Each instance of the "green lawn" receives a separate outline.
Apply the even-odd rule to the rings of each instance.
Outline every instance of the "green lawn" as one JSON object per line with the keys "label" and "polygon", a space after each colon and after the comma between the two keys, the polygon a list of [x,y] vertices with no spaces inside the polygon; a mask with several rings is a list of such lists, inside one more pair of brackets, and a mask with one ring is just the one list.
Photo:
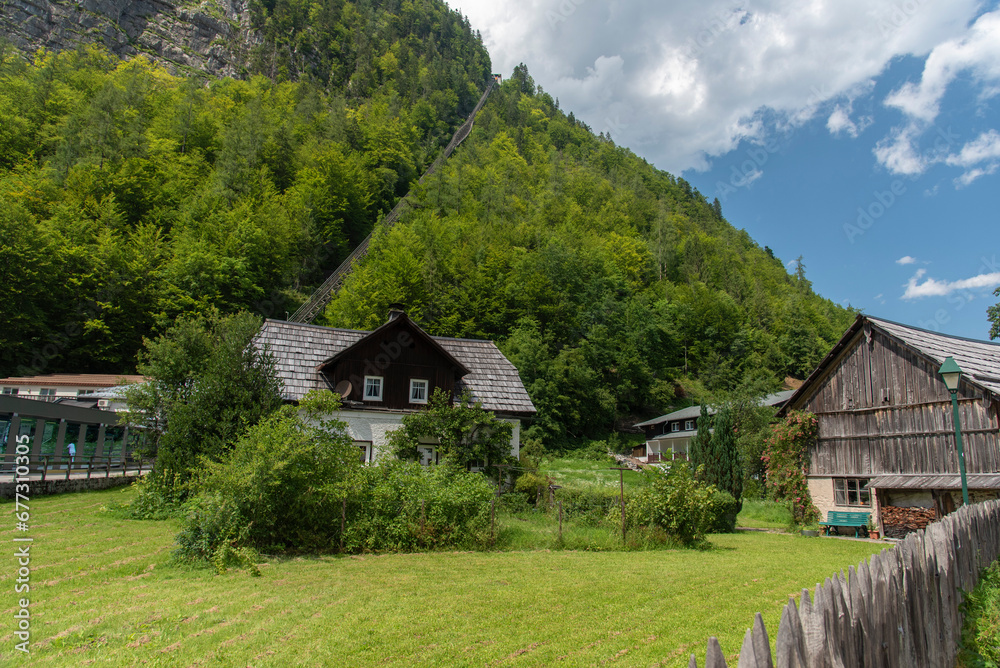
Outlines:
{"label": "green lawn", "polygon": [[[883,547],[873,543],[756,533],[712,536],[713,549],[703,551],[674,550],[634,552],[540,551],[481,553],[443,553],[274,560],[262,567],[262,577],[174,567],[169,562],[176,522],[121,521],[99,511],[101,506],[123,497],[118,490],[40,498],[32,501],[32,652],[29,658],[14,650],[13,529],[3,531],[7,545],[0,580],[5,621],[0,628],[0,664],[18,666],[368,666],[518,666],[603,664],[685,666],[689,651],[702,657],[708,635],[717,634],[727,655],[735,655],[756,610],[775,628],[786,599]],[[5,515],[13,521],[11,503],[4,503]]]}

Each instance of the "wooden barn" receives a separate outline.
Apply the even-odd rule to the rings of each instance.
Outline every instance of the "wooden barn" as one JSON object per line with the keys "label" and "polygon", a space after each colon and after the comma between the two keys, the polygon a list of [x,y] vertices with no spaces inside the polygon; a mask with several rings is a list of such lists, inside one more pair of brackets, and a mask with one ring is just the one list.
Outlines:
{"label": "wooden barn", "polygon": [[819,435],[809,454],[808,482],[813,501],[825,518],[830,510],[872,510],[886,536],[898,536],[954,510],[961,502],[961,485],[950,395],[937,371],[948,356],[953,357],[964,371],[957,394],[963,438],[970,501],[1000,497],[1000,432],[997,415],[1000,408],[1000,344],[949,336],[859,314],[855,322],[778,414],[794,409],[810,411],[818,417]]}
{"label": "wooden barn", "polygon": [[[516,369],[492,341],[429,336],[401,310],[392,310],[386,323],[373,331],[349,330],[267,319],[256,339],[258,345],[265,345],[275,358],[286,401],[296,402],[312,390],[334,391],[342,396],[342,410],[338,416],[346,423],[364,462],[375,462],[388,439],[388,433],[400,426],[403,416],[423,408],[436,388],[441,388],[452,398],[466,391],[486,409],[513,424],[512,454],[518,456],[521,419],[533,415],[535,410]],[[432,442],[422,449],[423,464],[434,463],[439,459]]]}

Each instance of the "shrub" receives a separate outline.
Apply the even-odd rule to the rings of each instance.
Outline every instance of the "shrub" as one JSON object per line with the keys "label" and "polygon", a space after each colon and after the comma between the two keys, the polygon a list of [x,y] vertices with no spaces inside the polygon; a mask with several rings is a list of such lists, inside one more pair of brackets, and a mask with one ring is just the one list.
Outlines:
{"label": "shrub", "polygon": [[612,510],[618,513],[616,523],[620,522],[620,504],[621,496],[618,488],[593,485],[575,487],[564,487],[555,491],[555,501],[562,501],[564,518],[579,520],[587,524],[596,526],[603,522]]}
{"label": "shrub", "polygon": [[113,503],[106,510],[116,516],[125,519],[154,520],[163,520],[183,513],[183,485],[178,482],[174,484],[162,484],[163,479],[150,475],[146,475],[135,481],[131,486],[135,491],[135,496],[130,503]]}
{"label": "shrub", "polygon": [[986,569],[978,585],[963,598],[962,609],[964,620],[958,665],[967,668],[997,668],[1000,664],[1000,562],[995,562]]}
{"label": "shrub", "polygon": [[706,529],[707,533],[732,533],[735,529],[737,516],[742,506],[729,492],[717,490],[710,496]]}
{"label": "shrub", "polygon": [[459,548],[484,547],[488,539],[491,500],[494,494],[494,486],[481,474],[468,472],[456,466],[445,464],[427,467],[411,462],[392,460],[377,466],[360,468],[352,482],[352,488],[347,506],[347,526],[344,538],[344,549],[353,552],[409,551],[450,547]]}
{"label": "shrub", "polygon": [[536,471],[526,471],[519,476],[515,483],[515,491],[524,495],[529,503],[533,504],[540,503],[547,499],[549,480],[546,476],[540,474]]}
{"label": "shrub", "polygon": [[[702,543],[713,517],[713,496],[716,492],[714,487],[700,485],[686,462],[674,462],[667,473],[659,469],[650,469],[651,483],[626,499],[626,528],[659,527],[686,546],[692,546]],[[610,512],[607,517],[612,520]]]}
{"label": "shrub", "polygon": [[792,511],[793,519],[797,524],[804,525],[819,520],[819,513],[812,502],[807,483],[807,451],[818,430],[817,416],[801,411],[790,411],[783,421],[773,426],[771,434],[767,439],[765,452],[762,458],[767,469],[767,487],[773,500],[788,503]]}
{"label": "shrub", "polygon": [[304,416],[291,406],[284,407],[247,431],[224,462],[206,461],[199,482],[199,494],[191,504],[178,539],[177,556],[182,559],[229,561],[228,556],[244,548],[265,551],[301,551],[330,549],[339,538],[341,505],[352,471],[360,468],[355,451],[341,423],[321,418],[338,407],[331,394],[314,394],[301,401]]}

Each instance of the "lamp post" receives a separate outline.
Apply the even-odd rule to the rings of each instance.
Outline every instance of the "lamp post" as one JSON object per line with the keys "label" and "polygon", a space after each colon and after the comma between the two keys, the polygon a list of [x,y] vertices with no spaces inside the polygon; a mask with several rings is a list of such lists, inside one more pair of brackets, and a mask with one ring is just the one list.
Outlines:
{"label": "lamp post", "polygon": [[957,393],[962,373],[961,369],[953,358],[949,355],[938,371],[950,393],[953,412],[953,418],[959,461],[962,490],[963,504],[968,506],[969,502],[964,452],[957,398]]}

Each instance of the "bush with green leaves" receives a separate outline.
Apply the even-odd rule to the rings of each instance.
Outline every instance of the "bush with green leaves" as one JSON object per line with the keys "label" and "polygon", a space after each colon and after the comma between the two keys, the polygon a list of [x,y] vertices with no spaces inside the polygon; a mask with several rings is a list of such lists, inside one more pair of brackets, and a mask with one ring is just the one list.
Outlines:
{"label": "bush with green leaves", "polygon": [[485,462],[491,466],[517,463],[511,454],[512,424],[496,417],[494,413],[483,408],[481,402],[473,400],[468,390],[452,403],[450,395],[438,386],[433,392],[426,407],[420,411],[404,416],[402,420],[403,426],[389,433],[389,449],[398,459],[419,461],[421,445],[434,438],[436,452],[440,454],[442,460],[465,468],[477,461]]}
{"label": "bush with green leaves", "polygon": [[349,484],[360,465],[354,448],[342,422],[326,418],[339,407],[333,394],[314,392],[303,399],[299,407],[285,406],[248,430],[223,461],[204,460],[204,470],[197,483],[199,493],[192,502],[177,539],[179,559],[216,560],[243,548],[271,552],[323,551],[336,547],[339,541],[342,502],[348,492]]}
{"label": "bush with green leaves", "polygon": [[[713,497],[718,493],[714,487],[702,485],[686,462],[674,462],[668,471],[656,468],[647,469],[651,478],[648,485],[626,498],[626,530],[642,527],[659,528],[686,546],[695,546],[701,544],[713,521]],[[614,520],[613,509],[608,515],[609,520]]]}
{"label": "bush with green leaves", "polygon": [[964,622],[961,636],[961,649],[958,665],[967,668],[1000,668],[1000,560],[985,569],[978,585],[964,596],[962,607]]}
{"label": "bush with green leaves", "polygon": [[562,502],[564,517],[578,520],[591,525],[599,525],[613,511],[619,513],[615,522],[620,522],[620,515],[621,493],[617,486],[607,486],[587,485],[576,487],[564,487],[555,491],[555,499]]}
{"label": "bush with green leaves", "polygon": [[742,503],[736,499],[728,492],[716,489],[710,498],[710,505],[706,529],[707,533],[730,533],[735,531],[736,519],[742,507]]}
{"label": "bush with green leaves", "polygon": [[351,552],[400,552],[447,548],[475,549],[485,547],[489,541],[490,503],[496,489],[482,474],[469,472],[453,464],[430,466],[399,460],[388,460],[377,466],[361,467],[354,475],[347,504],[344,550]]}

